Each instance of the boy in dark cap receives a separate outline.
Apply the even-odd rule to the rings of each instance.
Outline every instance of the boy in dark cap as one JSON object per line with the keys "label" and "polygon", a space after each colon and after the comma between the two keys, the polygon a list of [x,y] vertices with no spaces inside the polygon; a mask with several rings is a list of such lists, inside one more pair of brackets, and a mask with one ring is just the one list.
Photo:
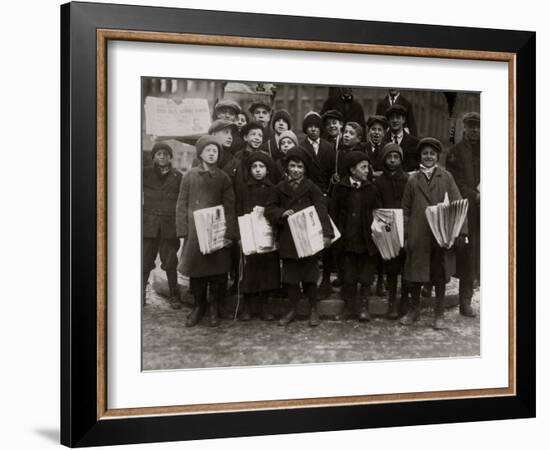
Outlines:
{"label": "boy in dark cap", "polygon": [[334,96],[327,99],[323,105],[321,112],[323,114],[329,110],[337,110],[343,115],[343,123],[344,125],[350,122],[356,122],[365,130],[365,117],[362,105],[354,99],[352,88],[348,87],[340,87],[335,90],[337,94]]}
{"label": "boy in dark cap", "polygon": [[272,107],[267,102],[261,101],[255,101],[249,106],[249,111],[252,116],[252,120],[256,122],[261,124],[263,128],[263,143],[267,143],[271,137],[272,133],[270,128],[270,124],[272,112]]}
{"label": "boy in dark cap", "polygon": [[282,109],[274,112],[271,124],[273,133],[269,139],[262,146],[262,150],[266,151],[275,161],[281,157],[280,150],[280,138],[282,133],[291,129],[292,127],[290,114],[286,110]]}
{"label": "boy in dark cap", "polygon": [[388,127],[388,123],[386,117],[381,115],[373,115],[368,118],[367,123],[368,128],[366,148],[370,156],[373,167],[376,172],[380,172],[384,170],[384,160],[380,156],[381,151],[385,144],[384,140]]}
{"label": "boy in dark cap", "polygon": [[182,174],[178,171],[172,168],[173,150],[167,143],[159,142],[154,145],[151,154],[154,164],[153,168],[144,168],[143,173],[143,267],[143,304],[145,305],[145,290],[151,270],[155,267],[155,260],[158,253],[160,256],[162,269],[166,272],[170,294],[169,301],[171,307],[175,309],[181,308],[177,290],[177,252],[179,248],[179,241],[176,234],[176,205]]}
{"label": "boy in dark cap", "polygon": [[[242,112],[240,105],[235,101],[231,99],[225,99],[218,101],[214,108],[215,120],[224,120],[236,124],[237,119]],[[229,147],[225,146],[227,151],[228,149],[233,155],[243,147],[244,143],[238,132],[238,127],[232,130],[232,142]]]}
{"label": "boy in dark cap", "polygon": [[[387,143],[380,152],[379,158],[383,163],[383,173],[375,179],[380,207],[391,209],[401,209],[404,190],[408,179],[408,174],[403,170],[402,165],[403,153],[399,145],[394,143]],[[383,263],[385,273],[387,274],[388,296],[388,318],[393,319],[397,319],[400,311],[400,304],[397,300],[397,280],[398,276],[402,271],[405,259],[404,252],[399,256]],[[404,308],[406,304],[407,296],[407,288],[402,277],[401,284],[401,297],[400,301]]]}
{"label": "boy in dark cap", "polygon": [[343,116],[341,112],[337,110],[333,109],[329,110],[322,114],[323,126],[323,131],[322,136],[337,149],[339,145],[342,138]]}
{"label": "boy in dark cap", "polygon": [[309,321],[310,327],[319,325],[319,315],[317,309],[317,282],[319,274],[317,254],[299,259],[297,253],[288,222],[288,217],[297,212],[311,206],[315,207],[322,225],[325,249],[329,246],[332,237],[334,236],[327,210],[326,203],[319,188],[307,177],[310,163],[310,159],[303,148],[295,147],[288,151],[286,160],[288,179],[282,181],[273,188],[266,206],[265,215],[269,222],[277,228],[278,234],[279,253],[283,263],[282,268],[282,282],[286,285],[290,304],[289,312],[279,322],[280,326],[285,326],[294,320],[300,292],[300,283],[305,295],[309,300],[311,309]]}
{"label": "boy in dark cap", "polygon": [[388,108],[396,104],[404,107],[407,112],[404,129],[407,133],[417,137],[417,128],[411,103],[404,97],[402,93],[395,88],[390,88],[387,95],[377,103],[376,115],[384,115]]}
{"label": "boy in dark cap", "polygon": [[[357,295],[357,284],[364,286],[370,286],[374,277],[378,252],[371,236],[372,214],[373,210],[379,206],[375,186],[369,179],[370,164],[367,153],[360,151],[352,151],[346,154],[344,161],[347,173],[334,188],[330,206],[330,214],[342,235],[341,239],[337,243],[339,249],[343,282],[342,294],[347,310],[351,312],[354,308]],[[361,322],[370,320],[368,305],[367,289],[360,289],[360,304],[358,317]]]}
{"label": "boy in dark cap", "polygon": [[237,130],[237,125],[233,122],[223,119],[216,119],[211,125],[207,133],[220,139],[220,141],[224,150],[218,163],[218,167],[228,174],[229,177],[233,180],[235,176],[237,167],[237,162],[231,151],[233,140]]}
{"label": "boy in dark cap", "polygon": [[407,110],[403,105],[395,104],[388,108],[385,114],[389,123],[389,131],[386,135],[386,142],[393,142],[399,144],[403,151],[403,167],[405,171],[410,172],[418,169],[419,161],[417,147],[419,140],[416,136],[406,133],[404,129],[407,116]]}
{"label": "boy in dark cap", "polygon": [[468,215],[469,244],[461,249],[457,248],[457,275],[460,280],[459,289],[459,313],[468,317],[476,317],[471,305],[475,280],[480,280],[480,150],[480,115],[476,112],[470,112],[463,115],[464,131],[463,140],[450,149],[450,155],[447,161],[447,168],[453,175],[462,196],[469,200]]}

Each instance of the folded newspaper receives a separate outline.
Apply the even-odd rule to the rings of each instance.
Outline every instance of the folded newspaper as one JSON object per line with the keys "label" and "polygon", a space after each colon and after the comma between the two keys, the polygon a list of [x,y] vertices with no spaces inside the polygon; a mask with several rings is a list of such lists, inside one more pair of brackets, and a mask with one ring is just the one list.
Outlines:
{"label": "folded newspaper", "polygon": [[373,221],[371,226],[372,238],[381,255],[384,260],[389,260],[395,258],[399,255],[400,250],[404,245],[404,234],[403,209],[375,209],[373,212]]}
{"label": "folded newspaper", "polygon": [[455,240],[459,235],[467,215],[468,207],[468,199],[463,199],[450,202],[446,192],[445,197],[443,202],[436,205],[427,207],[425,212],[429,225],[436,240],[439,246],[447,249],[453,246]]}
{"label": "folded newspaper", "polygon": [[268,253],[276,250],[277,246],[273,229],[267,220],[264,215],[264,207],[256,206],[251,213],[238,217],[238,221],[241,240],[242,252],[246,255]]}
{"label": "folded newspaper", "polygon": [[201,253],[205,255],[212,253],[223,248],[225,244],[226,223],[224,209],[222,205],[218,205],[218,206],[196,210],[193,214]]}
{"label": "folded newspaper", "polygon": [[[302,258],[314,255],[324,248],[323,241],[323,232],[321,222],[314,206],[310,206],[291,215],[288,219],[289,226],[297,252],[299,258]],[[330,217],[329,219],[333,230],[334,236],[331,241],[331,244],[340,238],[341,234]]]}

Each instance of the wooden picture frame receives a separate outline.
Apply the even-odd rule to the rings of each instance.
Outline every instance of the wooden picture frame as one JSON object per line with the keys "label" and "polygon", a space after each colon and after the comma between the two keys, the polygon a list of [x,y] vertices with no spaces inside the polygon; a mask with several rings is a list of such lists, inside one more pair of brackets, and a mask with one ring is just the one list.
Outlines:
{"label": "wooden picture frame", "polygon": [[[453,422],[535,417],[535,178],[535,33],[531,32],[374,22],[86,3],[70,3],[61,6],[61,112],[62,172],[61,289],[61,442],[70,447],[321,431]],[[314,398],[192,406],[178,405],[137,409],[112,410],[107,405],[106,319],[107,219],[107,44],[110,40],[296,50],[496,61],[507,62],[509,72],[509,239],[510,275],[509,294],[509,383],[507,388],[412,394]]]}

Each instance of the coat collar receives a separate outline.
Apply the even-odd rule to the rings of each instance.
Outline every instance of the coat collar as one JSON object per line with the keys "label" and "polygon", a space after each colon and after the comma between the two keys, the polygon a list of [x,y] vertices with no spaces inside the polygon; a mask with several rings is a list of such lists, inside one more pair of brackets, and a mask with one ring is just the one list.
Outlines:
{"label": "coat collar", "polygon": [[313,182],[307,178],[304,178],[296,190],[293,190],[288,180],[284,181],[281,186],[281,192],[287,196],[296,198],[300,197],[309,191]]}
{"label": "coat collar", "polygon": [[441,167],[436,167],[432,176],[432,180],[429,184],[424,174],[419,170],[415,172],[415,176],[417,177],[419,188],[430,204],[434,203],[432,202],[431,187],[435,186],[434,179],[442,177]]}

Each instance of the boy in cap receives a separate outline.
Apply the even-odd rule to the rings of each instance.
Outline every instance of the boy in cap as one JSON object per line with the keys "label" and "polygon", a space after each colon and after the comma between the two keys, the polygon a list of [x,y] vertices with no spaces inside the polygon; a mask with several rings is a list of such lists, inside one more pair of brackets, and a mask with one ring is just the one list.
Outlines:
{"label": "boy in cap", "polygon": [[181,308],[177,290],[177,252],[179,248],[179,241],[176,234],[176,202],[182,177],[180,172],[172,168],[173,150],[167,143],[159,142],[154,145],[151,154],[154,164],[152,168],[143,168],[143,203],[142,207],[143,217],[143,304],[146,304],[145,290],[151,270],[155,267],[155,260],[158,253],[161,260],[161,267],[166,272],[170,295],[169,300],[170,306],[174,309]]}
{"label": "boy in cap", "polygon": [[[403,170],[402,165],[403,155],[402,150],[398,144],[392,143],[387,143],[380,152],[379,158],[383,163],[383,173],[375,179],[375,183],[379,199],[380,208],[398,209],[402,209],[402,200],[405,187],[408,180],[408,173]],[[400,304],[397,300],[397,280],[398,276],[402,271],[405,259],[404,252],[396,258],[383,262],[384,271],[387,275],[388,295],[388,318],[393,319],[397,319],[400,311]],[[401,304],[405,307],[407,296],[407,288],[402,277],[401,284]]]}
{"label": "boy in cap", "polygon": [[232,181],[236,174],[237,162],[231,151],[233,140],[237,130],[237,125],[233,122],[223,119],[216,119],[209,128],[208,134],[218,138],[220,141],[224,151],[222,153],[221,158],[218,162],[218,167],[228,174]]}
{"label": "boy in cap", "polygon": [[461,249],[457,249],[457,275],[460,280],[459,289],[459,313],[468,317],[475,317],[475,313],[471,307],[474,285],[474,280],[479,280],[480,276],[480,145],[480,115],[476,112],[470,112],[463,115],[464,133],[462,141],[451,148],[449,157],[447,161],[447,168],[453,175],[462,196],[469,200],[468,217],[469,243]]}
{"label": "boy in cap", "polygon": [[387,95],[377,103],[376,115],[384,115],[388,108],[396,104],[403,106],[407,112],[404,129],[407,133],[417,137],[417,128],[411,103],[404,97],[402,93],[395,88],[390,88]]}
{"label": "boy in cap", "polygon": [[327,99],[324,104],[321,111],[322,114],[329,110],[337,110],[343,115],[343,123],[344,125],[350,122],[356,122],[365,130],[365,117],[363,107],[358,101],[354,99],[353,93],[351,87],[340,87],[336,89],[336,95]]}
{"label": "boy in cap", "polygon": [[[206,135],[197,140],[196,149],[200,164],[189,171],[182,179],[176,206],[176,232],[178,237],[183,240],[183,248],[178,270],[190,279],[190,291],[194,297],[193,309],[186,322],[186,326],[191,327],[199,322],[206,310],[208,286],[210,286],[209,319],[210,326],[219,326],[219,305],[225,297],[227,276],[231,268],[231,256],[229,248],[235,236],[236,227],[235,212],[235,197],[229,176],[217,167],[217,161],[223,157],[223,148],[218,137]],[[193,211],[223,205],[226,220],[225,247],[207,255],[201,254]]]}
{"label": "boy in cap", "polygon": [[403,151],[403,167],[405,171],[410,172],[418,169],[419,163],[417,147],[419,140],[416,136],[406,133],[404,129],[407,116],[407,110],[403,105],[395,104],[388,108],[385,115],[389,123],[389,131],[386,135],[386,142],[393,142],[399,144]]}
{"label": "boy in cap", "polygon": [[262,150],[266,151],[274,160],[280,159],[280,142],[281,134],[286,131],[291,130],[292,127],[290,114],[286,110],[282,109],[274,112],[271,124],[273,133],[272,133],[270,138],[262,146]]}
{"label": "boy in cap", "polygon": [[[402,203],[405,230],[406,250],[406,258],[403,276],[409,284],[411,295],[411,303],[408,313],[399,321],[403,325],[410,325],[420,318],[420,292],[422,284],[430,284],[435,285],[436,297],[435,302],[433,328],[437,330],[444,328],[444,307],[445,287],[451,275],[455,273],[455,255],[454,248],[448,249],[440,247],[434,237],[426,217],[426,208],[443,202],[446,194],[451,202],[462,198],[452,175],[444,169],[438,166],[439,157],[442,151],[442,144],[435,138],[427,137],[419,141],[418,152],[420,156],[420,168],[410,176],[405,187]],[[455,241],[455,248],[465,244],[465,235],[467,231],[467,221],[465,221],[461,234]]]}
{"label": "boy in cap", "polygon": [[272,112],[272,107],[267,103],[263,101],[255,101],[249,106],[249,111],[252,116],[252,120],[256,122],[261,124],[263,128],[263,143],[267,143],[271,137],[272,133],[270,129],[270,124]]}
{"label": "boy in cap", "polygon": [[325,201],[320,190],[307,176],[310,163],[310,159],[303,148],[295,147],[288,151],[286,160],[288,179],[281,181],[272,190],[266,206],[265,215],[269,222],[277,228],[278,234],[279,253],[282,260],[282,281],[287,287],[290,306],[289,310],[285,316],[281,318],[279,325],[284,326],[293,321],[296,315],[296,309],[299,298],[301,284],[304,294],[308,299],[311,307],[309,321],[310,327],[319,325],[319,315],[317,309],[317,282],[319,274],[317,254],[299,259],[287,219],[293,214],[310,206],[314,206],[318,214],[322,226],[325,249],[329,246],[333,233]]}
{"label": "boy in cap", "polygon": [[337,149],[339,145],[342,138],[343,116],[341,112],[337,110],[333,109],[329,110],[322,114],[323,126],[323,131],[322,136]]}
{"label": "boy in cap", "polygon": [[387,131],[388,125],[386,117],[381,115],[373,115],[368,118],[367,123],[368,128],[366,148],[368,153],[370,154],[373,167],[376,172],[380,172],[384,170],[385,162],[380,156],[381,151],[385,144],[384,139]]}
{"label": "boy in cap", "polygon": [[281,174],[281,179],[285,178],[286,168],[286,155],[291,148],[298,146],[298,139],[296,135],[292,130],[288,130],[281,133],[279,141],[279,148],[280,156],[275,162],[279,174]]}
{"label": "boy in cap", "polygon": [[[237,119],[242,112],[240,105],[235,101],[231,99],[223,99],[216,104],[214,108],[215,120],[223,120],[237,124]],[[232,143],[227,149],[234,155],[245,144],[238,132],[238,126],[236,128],[232,130]]]}
{"label": "boy in cap", "polygon": [[[370,164],[367,153],[360,151],[352,151],[346,154],[344,161],[347,173],[334,188],[330,206],[330,214],[342,235],[338,242],[341,264],[341,273],[343,280],[342,296],[348,311],[353,311],[357,295],[357,284],[364,286],[370,286],[374,277],[378,252],[371,236],[372,214],[373,210],[378,207],[378,199],[376,187],[369,179]],[[361,322],[370,320],[368,305],[367,289],[360,289],[360,303],[358,317]]]}

